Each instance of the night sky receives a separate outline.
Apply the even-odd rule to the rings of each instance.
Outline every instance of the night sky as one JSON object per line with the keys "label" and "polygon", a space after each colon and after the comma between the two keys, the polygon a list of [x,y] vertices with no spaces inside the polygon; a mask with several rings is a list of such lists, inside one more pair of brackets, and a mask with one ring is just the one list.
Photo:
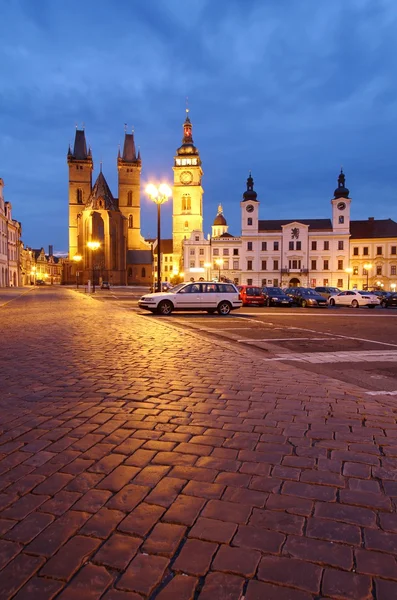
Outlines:
{"label": "night sky", "polygon": [[[220,202],[232,234],[240,234],[240,201],[251,169],[260,202],[260,218],[318,218],[330,216],[330,202],[342,164],[352,199],[352,219],[397,217],[397,0],[67,0],[3,0],[0,13],[0,175],[5,181],[4,195],[13,205],[13,217],[22,222],[24,244],[34,247],[53,245],[57,252],[68,250],[68,168],[65,160],[69,142],[73,143],[76,124],[84,128],[93,153],[96,179],[102,159],[103,171],[113,193],[117,197],[117,150],[123,140],[125,123],[134,128],[136,145],[140,147],[143,162],[142,189],[149,180],[173,182],[172,160],[181,141],[187,95],[194,141],[200,152],[204,171],[204,233],[209,233]],[[142,194],[142,235],[156,236],[156,207]],[[171,236],[171,202],[163,210],[163,234]]]}

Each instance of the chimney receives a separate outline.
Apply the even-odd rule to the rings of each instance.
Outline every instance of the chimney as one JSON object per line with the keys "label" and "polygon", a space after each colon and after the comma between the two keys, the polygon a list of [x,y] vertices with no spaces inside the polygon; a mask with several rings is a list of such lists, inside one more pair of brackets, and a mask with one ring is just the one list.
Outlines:
{"label": "chimney", "polygon": [[49,250],[48,252],[49,256],[53,256],[53,245],[49,245]]}
{"label": "chimney", "polygon": [[368,220],[370,221],[374,221],[374,217],[369,217]]}

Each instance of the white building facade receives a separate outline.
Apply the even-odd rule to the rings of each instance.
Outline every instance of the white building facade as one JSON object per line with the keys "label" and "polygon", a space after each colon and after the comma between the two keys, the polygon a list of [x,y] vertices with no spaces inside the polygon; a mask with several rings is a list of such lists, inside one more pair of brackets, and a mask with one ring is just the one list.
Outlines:
{"label": "white building facade", "polygon": [[338,178],[338,185],[331,200],[330,218],[319,219],[261,220],[259,213],[260,206],[251,173],[247,180],[247,188],[240,203],[241,217],[241,235],[235,236],[229,233],[227,223],[220,205],[212,227],[212,236],[207,239],[201,231],[195,231],[183,243],[184,250],[183,259],[185,280],[202,277],[210,279],[227,279],[239,284],[262,286],[268,285],[284,287],[301,286],[305,287],[328,286],[343,288],[374,289],[396,290],[397,280],[397,223],[390,219],[380,220],[370,218],[366,221],[352,221],[350,192],[345,186],[345,176],[342,170]]}

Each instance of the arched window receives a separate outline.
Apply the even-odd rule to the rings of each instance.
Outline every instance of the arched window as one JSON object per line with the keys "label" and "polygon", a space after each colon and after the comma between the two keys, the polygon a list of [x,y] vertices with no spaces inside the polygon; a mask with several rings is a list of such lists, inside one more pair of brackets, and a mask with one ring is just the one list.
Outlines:
{"label": "arched window", "polygon": [[191,198],[189,194],[184,194],[182,197],[182,211],[186,211],[191,210]]}
{"label": "arched window", "polygon": [[133,215],[129,215],[128,220],[128,228],[131,229],[133,228]]}
{"label": "arched window", "polygon": [[132,191],[128,191],[127,196],[127,206],[132,206]]}
{"label": "arched window", "polygon": [[141,277],[144,278],[146,277],[146,271],[145,267],[142,267],[141,273]]}
{"label": "arched window", "polygon": [[185,221],[185,222],[184,226],[187,230],[189,226],[188,221]]}
{"label": "arched window", "polygon": [[76,190],[76,200],[78,204],[82,204],[83,202],[83,192],[80,188]]}

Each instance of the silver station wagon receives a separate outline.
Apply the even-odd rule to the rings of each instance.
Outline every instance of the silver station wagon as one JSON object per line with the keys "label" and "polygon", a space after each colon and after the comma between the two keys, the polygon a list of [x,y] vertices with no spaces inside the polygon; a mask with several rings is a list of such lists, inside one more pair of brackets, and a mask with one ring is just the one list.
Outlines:
{"label": "silver station wagon", "polygon": [[221,315],[228,315],[230,311],[242,307],[242,302],[237,289],[234,284],[229,283],[205,282],[190,282],[177,285],[167,292],[153,293],[149,293],[143,296],[138,302],[138,306],[151,312],[161,315],[169,315],[175,310],[185,311],[198,310],[206,311],[211,314],[217,312]]}

